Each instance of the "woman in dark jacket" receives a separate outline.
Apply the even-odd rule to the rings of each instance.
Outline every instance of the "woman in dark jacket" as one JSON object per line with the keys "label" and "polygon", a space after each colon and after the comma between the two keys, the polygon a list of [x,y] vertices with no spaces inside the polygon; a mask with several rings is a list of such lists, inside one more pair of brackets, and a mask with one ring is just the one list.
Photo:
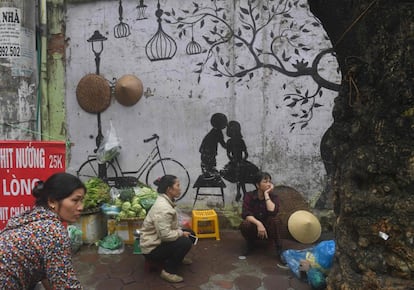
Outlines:
{"label": "woman in dark jacket", "polygon": [[269,173],[265,172],[258,172],[255,183],[256,187],[255,191],[247,192],[244,197],[242,209],[242,216],[243,220],[239,227],[241,232],[246,241],[246,249],[244,254],[247,255],[254,249],[256,240],[269,240],[274,243],[277,253],[280,254],[281,248],[276,217],[279,211],[279,207],[280,205],[278,196],[272,192],[274,187]]}

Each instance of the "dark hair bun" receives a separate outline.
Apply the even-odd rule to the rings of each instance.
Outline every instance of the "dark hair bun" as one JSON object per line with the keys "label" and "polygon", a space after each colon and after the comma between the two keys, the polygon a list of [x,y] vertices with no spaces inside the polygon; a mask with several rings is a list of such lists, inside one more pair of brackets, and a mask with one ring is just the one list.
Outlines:
{"label": "dark hair bun", "polygon": [[42,196],[44,186],[44,182],[40,180],[39,180],[34,187],[32,191],[32,195],[36,198],[38,198]]}
{"label": "dark hair bun", "polygon": [[161,178],[157,178],[153,183],[154,185],[159,186],[161,181]]}

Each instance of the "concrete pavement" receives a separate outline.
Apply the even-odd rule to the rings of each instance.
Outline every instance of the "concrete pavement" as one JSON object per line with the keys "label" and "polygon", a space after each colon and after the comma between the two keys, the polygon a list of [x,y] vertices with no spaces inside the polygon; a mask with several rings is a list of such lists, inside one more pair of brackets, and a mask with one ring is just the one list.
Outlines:
{"label": "concrete pavement", "polygon": [[[190,252],[188,256],[192,258],[194,264],[181,266],[180,273],[184,278],[184,282],[173,284],[163,281],[159,276],[159,272],[148,272],[144,266],[144,256],[137,254],[133,254],[133,246],[126,245],[123,254],[98,254],[97,246],[83,245],[79,252],[75,254],[73,259],[76,272],[85,289],[90,290],[165,290],[174,289],[191,290],[195,289],[210,290],[219,290],[223,289],[232,290],[311,290],[310,286],[294,277],[290,270],[280,269],[277,265],[278,260],[273,250],[266,242],[260,243],[258,249],[245,259],[239,259],[245,242],[237,230],[222,230],[220,242],[213,239],[200,239]],[[304,246],[289,240],[284,240],[284,248],[304,248]]]}

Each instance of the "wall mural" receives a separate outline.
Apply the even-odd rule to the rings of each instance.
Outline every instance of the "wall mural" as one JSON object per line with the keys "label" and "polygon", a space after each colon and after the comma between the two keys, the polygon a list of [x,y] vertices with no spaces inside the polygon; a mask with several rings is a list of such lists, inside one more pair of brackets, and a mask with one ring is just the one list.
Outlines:
{"label": "wall mural", "polygon": [[[239,202],[241,198],[246,192],[246,184],[255,184],[255,177],[260,168],[248,161],[248,153],[247,148],[242,136],[240,123],[234,120],[228,121],[226,115],[222,113],[214,113],[210,121],[212,128],[203,139],[199,151],[201,154],[201,167],[202,175],[199,176],[194,186],[203,185],[203,187],[220,187],[223,183],[222,177],[232,183],[236,184],[237,190],[235,200]],[[221,170],[216,169],[217,163],[216,158],[219,146],[224,149],[229,160]],[[225,141],[222,129],[226,129],[227,141]]]}
{"label": "wall mural", "polygon": [[[204,61],[197,63],[194,71],[198,76],[197,82],[200,83],[202,74],[209,70],[213,72],[216,77],[229,79],[234,78],[239,82],[247,82],[255,76],[255,72],[260,69],[268,69],[295,78],[310,76],[318,86],[314,91],[297,89],[293,92],[288,92],[289,88],[284,84],[283,89],[287,90],[284,97],[287,107],[300,107],[299,113],[291,114],[297,119],[290,123],[291,130],[297,128],[304,129],[312,119],[316,108],[323,106],[317,102],[317,97],[322,97],[324,89],[339,91],[340,85],[325,78],[320,72],[321,61],[326,55],[333,54],[333,48],[327,48],[319,52],[310,63],[301,54],[311,49],[302,41],[305,36],[311,32],[313,28],[322,26],[317,18],[308,18],[305,23],[300,24],[290,15],[291,11],[301,4],[299,0],[293,1],[268,1],[250,0],[240,5],[231,17],[220,4],[221,1],[213,0],[208,4],[192,2],[192,9],[171,9],[167,11],[162,10],[158,1],[156,14],[159,24],[159,31],[147,44],[147,56],[151,61],[170,59],[175,55],[176,47],[175,40],[163,32],[161,25],[161,18],[163,14],[167,16],[164,21],[175,26],[179,31],[178,36],[181,40],[191,31],[191,41],[187,46],[187,54],[206,53]],[[236,50],[247,51],[250,56],[250,63],[246,64],[237,63],[237,57],[229,57],[227,52],[228,44],[234,45]],[[202,50],[201,45],[194,41],[194,28],[199,28],[199,35],[209,45],[207,49]],[[265,36],[272,39],[269,47],[262,47],[262,40]],[[273,31],[272,25],[275,21],[284,24],[279,31]],[[213,28],[206,31],[203,29],[208,21]],[[239,24],[234,26],[232,23],[237,14]],[[224,84],[229,88],[229,80]],[[152,53],[148,53],[148,46]]]}
{"label": "wall mural", "polygon": [[123,22],[123,9],[122,0],[119,0],[119,9],[118,7],[119,21],[120,21],[114,28],[114,36],[115,38],[119,38],[128,37],[131,33],[129,24]]}
{"label": "wall mural", "polygon": [[228,138],[226,145],[226,150],[229,161],[220,172],[224,179],[230,182],[236,183],[237,187],[236,198],[234,199],[238,202],[241,198],[241,191],[242,189],[243,197],[246,192],[246,184],[251,184],[255,185],[255,177],[259,169],[256,165],[247,160],[249,155],[241,131],[241,126],[239,122],[233,120],[228,122],[226,133]]}
{"label": "wall mural", "polygon": [[[332,93],[339,89],[338,79],[339,71],[332,73],[327,67],[337,63],[329,41],[318,20],[309,11],[305,0],[237,0],[185,1],[145,0],[137,1],[119,0],[110,2],[96,2],[70,6],[67,29],[70,45],[68,49],[68,112],[78,110],[78,106],[70,100],[81,77],[88,73],[90,60],[82,51],[89,48],[84,44],[93,30],[100,30],[105,40],[104,66],[101,75],[108,79],[130,73],[140,77],[145,87],[142,101],[134,108],[109,107],[102,117],[103,127],[110,120],[119,127],[124,150],[131,152],[145,150],[134,143],[137,138],[128,133],[135,129],[139,139],[155,132],[165,137],[162,146],[175,145],[168,153],[178,154],[177,159],[185,161],[193,182],[199,176],[207,180],[212,177],[232,183],[236,189],[236,200],[239,201],[246,190],[246,184],[253,184],[252,177],[259,168],[272,171],[282,181],[297,179],[296,183],[313,192],[321,184],[324,172],[318,148],[322,131],[331,120],[326,111],[333,104]],[[73,147],[70,170],[77,170],[90,152],[87,139],[91,139],[96,130],[92,117],[78,113],[68,115],[69,130],[76,133],[78,125],[83,127],[83,134],[71,134],[72,143],[81,144]],[[119,158],[125,168],[132,167],[130,158]],[[312,42],[317,37],[322,40],[326,47],[319,47]],[[306,17],[297,18],[296,10],[307,13]],[[313,170],[314,180],[309,181],[309,167]],[[136,123],[140,125],[128,129],[128,125]],[[120,108],[129,112],[120,114]],[[85,13],[94,8],[95,12]],[[257,140],[256,133],[262,134]],[[113,16],[117,7],[117,17]]]}
{"label": "wall mural", "polygon": [[[317,85],[316,91],[303,91],[287,92],[284,99],[289,107],[301,106],[310,103],[312,106],[293,116],[302,120],[290,123],[292,130],[298,125],[303,129],[313,117],[314,110],[322,105],[315,100],[323,95],[323,89],[339,91],[340,84],[330,81],[320,74],[320,62],[326,55],[334,53],[332,48],[327,48],[319,52],[310,64],[301,54],[312,49],[302,42],[303,35],[311,33],[313,28],[322,26],[315,16],[312,20],[308,19],[300,26],[290,14],[291,10],[304,5],[299,0],[291,1],[271,1],[249,0],[238,8],[237,14],[240,26],[232,26],[233,17],[227,16],[229,12],[218,4],[223,1],[211,0],[209,5],[192,2],[193,9],[179,9],[179,13],[172,7],[169,12],[163,10],[158,0],[155,14],[158,25],[158,29],[146,45],[146,54],[149,60],[154,61],[169,60],[173,58],[177,50],[176,40],[164,31],[162,24],[164,14],[164,22],[174,26],[178,31],[178,36],[181,41],[190,31],[191,39],[186,48],[186,53],[190,55],[202,53],[206,53],[204,61],[197,64],[194,71],[198,76],[197,82],[200,83],[203,72],[210,70],[214,72],[216,77],[236,78],[238,82],[247,81],[253,78],[257,69],[269,69],[291,77],[311,76]],[[235,47],[241,50],[248,51],[252,60],[250,65],[235,64],[235,59],[230,58],[223,52],[228,44],[234,43]],[[114,29],[114,34],[116,38],[128,37],[131,32],[128,24],[123,22],[123,13],[122,0],[119,0],[119,22]],[[208,45],[208,49],[202,49],[201,45],[194,40],[194,30],[196,26],[200,31],[200,35]],[[142,0],[137,7],[139,20],[147,19],[145,12],[147,7]],[[262,47],[262,37],[268,37],[272,39],[270,47]],[[279,31],[273,31],[270,25],[275,22],[284,24]],[[213,29],[203,32],[206,22],[211,22]],[[225,84],[229,88],[229,80]],[[283,88],[287,89],[286,83]],[[270,32],[266,29],[270,27]]]}

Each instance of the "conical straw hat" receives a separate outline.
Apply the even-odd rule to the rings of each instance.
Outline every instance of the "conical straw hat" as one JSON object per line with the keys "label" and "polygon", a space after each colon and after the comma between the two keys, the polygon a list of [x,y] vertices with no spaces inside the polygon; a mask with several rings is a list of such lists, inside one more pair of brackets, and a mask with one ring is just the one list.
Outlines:
{"label": "conical straw hat", "polygon": [[139,101],[142,96],[143,92],[143,85],[141,80],[133,75],[129,74],[123,76],[117,80],[115,88],[115,97],[117,101],[121,104],[125,106],[131,106],[135,104]]}
{"label": "conical straw hat", "polygon": [[298,241],[304,244],[309,244],[313,243],[318,240],[321,234],[321,226],[319,220],[311,212],[304,210],[298,210],[292,214],[289,218],[288,223],[288,227],[289,231],[294,238]]}

